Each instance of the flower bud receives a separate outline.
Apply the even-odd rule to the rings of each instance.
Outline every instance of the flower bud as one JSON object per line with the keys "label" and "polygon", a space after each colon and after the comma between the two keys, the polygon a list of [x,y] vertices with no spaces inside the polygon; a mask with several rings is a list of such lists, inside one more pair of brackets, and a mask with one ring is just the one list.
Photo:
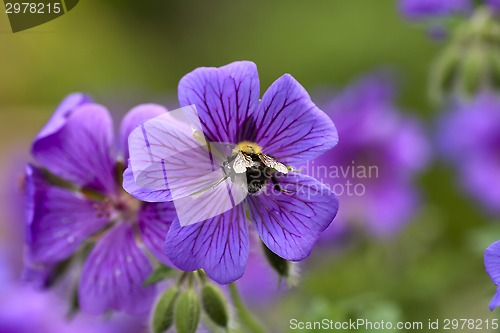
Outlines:
{"label": "flower bud", "polygon": [[176,303],[175,308],[174,314],[175,320],[175,325],[178,333],[195,333],[199,322],[201,313],[201,309],[200,302],[198,296],[194,290],[190,288],[184,291],[179,297]]}
{"label": "flower bud", "polygon": [[215,286],[211,284],[207,284],[203,286],[201,294],[202,298],[202,303],[204,311],[211,320],[218,325],[222,327],[227,327],[229,319],[228,311],[227,302],[224,296],[220,290]]}
{"label": "flower bud", "polygon": [[498,59],[500,55],[498,46],[500,42],[500,25],[490,11],[482,7],[477,9],[470,19],[456,28],[449,46],[441,53],[436,61],[431,78],[431,95],[437,101],[441,101],[443,97],[450,96],[466,98],[472,97],[484,89],[500,91],[500,80]]}
{"label": "flower bud", "polygon": [[151,323],[152,333],[161,333],[166,331],[172,326],[173,322],[174,306],[179,292],[175,286],[166,290],[160,297],[154,309]]}
{"label": "flower bud", "polygon": [[482,87],[485,82],[486,70],[488,61],[482,48],[480,45],[472,46],[465,55],[461,66],[460,85],[460,92],[464,94],[467,97],[474,96]]}
{"label": "flower bud", "polygon": [[460,52],[456,47],[452,46],[445,49],[443,53],[439,55],[434,65],[431,77],[431,95],[434,100],[439,101],[446,95],[450,94],[454,90],[456,79],[458,76],[460,65]]}

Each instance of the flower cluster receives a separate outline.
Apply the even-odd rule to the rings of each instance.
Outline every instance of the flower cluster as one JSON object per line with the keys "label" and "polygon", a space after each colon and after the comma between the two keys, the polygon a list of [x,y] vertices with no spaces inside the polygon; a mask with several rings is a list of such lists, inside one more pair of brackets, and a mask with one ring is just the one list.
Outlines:
{"label": "flower cluster", "polygon": [[[71,94],[60,105],[33,142],[32,154],[37,163],[26,165],[25,181],[27,264],[25,276],[43,287],[49,285],[69,268],[76,269],[78,306],[87,313],[102,314],[110,309],[135,314],[145,314],[151,309],[156,287],[150,284],[162,279],[167,266],[189,272],[204,269],[191,275],[203,280],[205,274],[218,283],[225,284],[235,281],[244,274],[249,254],[251,222],[270,256],[284,261],[300,261],[309,255],[315,242],[336,216],[339,204],[336,195],[324,185],[313,178],[294,171],[294,166],[317,157],[337,144],[337,132],[330,118],[313,103],[304,88],[290,75],[281,76],[260,98],[259,78],[255,64],[243,61],[218,68],[200,68],[186,75],[179,83],[179,100],[182,107],[197,110],[199,125],[194,132],[188,123],[177,120],[161,106],[148,104],[133,108],[122,121],[119,140],[114,140],[112,119],[107,110],[83,94]],[[209,185],[217,194],[228,187],[246,189],[245,195],[229,208],[219,209],[218,197],[192,192],[187,184],[204,182],[206,177],[198,172],[207,164],[206,160],[196,160],[201,152],[215,154],[218,143],[224,156],[221,160],[209,159],[210,165],[216,164],[217,171],[225,175],[223,180]],[[197,299],[190,287],[178,296],[175,287],[164,294],[160,302],[190,303]],[[179,201],[199,202],[200,195],[202,204],[187,207],[198,219],[192,223],[181,223],[183,213]],[[191,144],[196,147],[186,154],[170,155],[169,150]],[[203,294],[217,295],[211,286],[203,284]],[[145,154],[151,157],[157,153],[161,155],[158,161],[144,161]],[[137,166],[148,163],[150,167],[137,172]],[[187,276],[183,274],[178,283],[179,288]],[[234,149],[224,150],[227,145]]]}

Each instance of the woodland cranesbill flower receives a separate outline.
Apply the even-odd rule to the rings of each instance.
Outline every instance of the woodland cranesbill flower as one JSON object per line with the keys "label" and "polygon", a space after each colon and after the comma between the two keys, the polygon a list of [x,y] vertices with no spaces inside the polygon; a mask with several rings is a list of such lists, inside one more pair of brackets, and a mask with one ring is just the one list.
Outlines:
{"label": "woodland cranesbill flower", "polygon": [[[329,102],[323,108],[336,124],[343,143],[334,152],[329,152],[304,166],[305,172],[328,185],[341,198],[342,206],[336,226],[343,225],[351,226],[358,224],[367,229],[369,233],[378,236],[391,236],[403,228],[415,213],[418,203],[418,194],[413,183],[414,176],[425,167],[429,160],[429,146],[421,124],[411,117],[402,115],[394,103],[396,89],[392,78],[384,73],[377,73],[363,78],[356,82]],[[335,234],[333,224],[324,235]]]}
{"label": "woodland cranesbill flower", "polygon": [[[74,262],[83,261],[78,289],[80,307],[87,313],[101,314],[110,309],[136,314],[147,313],[154,298],[154,286],[143,287],[143,283],[152,270],[152,264],[148,254],[152,254],[159,260],[167,264],[168,260],[162,252],[163,240],[175,212],[169,203],[143,204],[121,189],[121,170],[125,167],[114,152],[113,127],[111,116],[103,106],[94,103],[84,94],[72,94],[63,101],[45,126],[36,137],[32,146],[32,154],[40,166],[28,165],[26,169],[26,201],[28,262],[32,265],[53,266],[67,260]],[[121,124],[121,150],[126,162],[128,156],[126,139],[132,129],[146,120],[167,111],[161,107],[154,105],[141,105],[130,111]]]}
{"label": "woodland cranesbill flower", "polygon": [[492,93],[482,93],[473,100],[461,103],[454,107],[440,119],[438,131],[438,143],[443,156],[455,165],[461,185],[469,195],[475,199],[491,212],[500,213],[500,99]]}
{"label": "woodland cranesbill flower", "polygon": [[[199,133],[183,131],[180,125],[172,125],[169,119],[147,121],[129,137],[130,155],[130,168],[124,173],[124,188],[139,199],[147,201],[193,200],[193,205],[187,205],[197,223],[181,222],[180,205],[176,204],[178,218],[173,223],[166,236],[165,252],[175,266],[187,272],[203,268],[212,279],[223,284],[238,280],[244,273],[249,253],[249,233],[247,218],[251,220],[262,242],[274,253],[286,260],[299,261],[307,257],[321,232],[332,222],[338,210],[338,199],[328,188],[313,178],[286,168],[317,157],[337,144],[338,138],[333,122],[313,103],[304,88],[290,75],[284,75],[274,82],[259,101],[260,93],[259,77],[255,63],[241,60],[219,68],[198,68],[181,79],[178,89],[180,106],[185,107],[196,106],[199,124],[192,120],[191,124]],[[223,182],[210,191],[205,201],[195,199],[196,195],[191,189],[214,185],[214,178],[209,179],[203,176],[204,165],[215,173],[227,175]],[[235,149],[227,151],[215,164],[210,162],[216,159],[214,149],[210,150],[210,158],[203,157],[208,145],[221,147],[220,152],[226,144]],[[218,196],[228,187],[233,194],[241,187],[249,186],[245,195],[225,201]],[[199,145],[195,136],[206,138],[206,143]],[[209,216],[203,220],[199,216]]]}

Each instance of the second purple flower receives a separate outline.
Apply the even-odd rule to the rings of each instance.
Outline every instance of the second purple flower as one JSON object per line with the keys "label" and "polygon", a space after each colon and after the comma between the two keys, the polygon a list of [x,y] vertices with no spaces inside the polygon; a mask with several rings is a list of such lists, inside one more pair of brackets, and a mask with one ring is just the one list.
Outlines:
{"label": "second purple flower", "polygon": [[128,154],[126,139],[131,130],[141,123],[166,111],[162,107],[154,105],[143,105],[132,110],[124,119],[121,129],[122,144],[119,155],[114,150],[112,117],[103,106],[93,103],[89,97],[81,94],[74,94],[67,97],[35,139],[32,146],[32,154],[40,166],[27,165],[26,172],[27,258],[29,265],[27,273],[32,279],[50,279],[54,272],[54,268],[69,261],[77,265],[84,264],[79,277],[78,296],[80,309],[92,314],[102,314],[111,309],[134,314],[147,314],[154,298],[154,286],[142,286],[152,271],[151,254],[164,263],[170,263],[161,250],[164,236],[168,229],[175,213],[170,203],[157,204],[141,203],[121,189],[120,174],[124,167],[121,158],[127,160]]}

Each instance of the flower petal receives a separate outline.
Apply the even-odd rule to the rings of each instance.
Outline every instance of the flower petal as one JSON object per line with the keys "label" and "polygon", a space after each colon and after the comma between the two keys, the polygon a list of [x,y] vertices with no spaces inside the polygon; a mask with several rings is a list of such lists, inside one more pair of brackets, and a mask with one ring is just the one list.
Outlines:
{"label": "flower petal", "polygon": [[245,139],[258,143],[263,148],[263,152],[273,156],[282,163],[289,164],[296,164],[310,160],[322,154],[336,145],[338,141],[337,131],[331,119],[312,102],[306,91],[292,76],[287,74],[275,81],[266,92],[263,97],[253,121],[255,128],[254,134]]}
{"label": "flower petal", "polygon": [[209,142],[220,142],[237,143],[243,139],[244,128],[249,117],[256,110],[260,94],[259,78],[256,66],[253,62],[245,61],[238,61],[219,68],[207,67],[199,68],[184,76],[179,83],[179,101],[181,106],[196,105],[204,133]]}
{"label": "flower petal", "polygon": [[74,110],[83,105],[88,103],[92,103],[91,97],[87,95],[79,93],[75,93],[67,96],[59,105],[54,113],[46,124],[36,137],[35,140],[34,145],[36,145],[38,141],[43,139],[55,133],[61,129],[65,124],[68,118]]}
{"label": "flower petal", "polygon": [[163,250],[165,239],[172,222],[176,219],[176,214],[174,205],[170,202],[166,202],[164,203],[145,203],[143,204],[139,213],[139,230],[144,244],[149,251],[159,260],[166,265],[171,266],[171,262],[165,254]]}
{"label": "flower petal", "polygon": [[270,250],[286,260],[299,261],[308,257],[321,232],[327,228],[333,220],[338,210],[338,198],[326,186],[311,177],[295,173],[290,173],[278,179],[279,185],[284,192],[268,187],[267,190],[258,195],[248,197],[247,202],[251,218],[261,239]]}
{"label": "flower petal", "polygon": [[[419,198],[417,192],[409,182],[402,181],[398,183],[382,182],[376,186],[370,186],[378,184],[366,184],[366,192],[363,197],[359,197],[360,201],[358,207],[353,207],[352,214],[355,215],[354,210],[356,209],[365,212],[364,220],[369,231],[374,235],[378,237],[390,237],[395,235],[403,229],[405,225],[412,222],[412,218],[417,210],[419,203]],[[351,198],[345,196],[346,201]]]}
{"label": "flower petal", "polygon": [[498,14],[499,11],[500,13],[500,0],[486,0],[486,2],[490,9],[496,13],[494,14]]}
{"label": "flower petal", "polygon": [[490,310],[492,311],[497,307],[500,305],[500,287],[498,287],[495,294],[490,302],[489,307]]}
{"label": "flower petal", "polygon": [[129,167],[124,171],[123,178],[123,187],[129,194],[142,201],[149,202],[162,202],[171,200],[171,195],[170,191],[167,186],[160,188],[154,190],[148,187],[141,187],[136,181],[131,167]]}
{"label": "flower petal", "polygon": [[120,132],[121,134],[121,147],[123,155],[123,160],[127,163],[129,158],[128,141],[129,136],[132,131],[137,127],[146,121],[153,118],[158,116],[168,111],[167,109],[160,105],[154,104],[144,104],[135,107],[129,111],[123,119]]}
{"label": "flower petal", "polygon": [[[486,271],[490,277],[494,284],[498,286],[500,283],[500,240],[492,244],[485,250],[484,255],[484,263]],[[500,305],[500,287],[497,291],[490,304],[490,310],[494,309]]]}
{"label": "flower petal", "polygon": [[22,281],[28,282],[37,289],[43,290],[49,288],[52,284],[57,275],[55,270],[56,268],[56,264],[48,264],[32,263],[28,255],[28,257],[24,259],[24,269],[22,273]]}
{"label": "flower petal", "polygon": [[79,194],[65,189],[53,187],[45,182],[40,170],[28,165],[26,169],[26,194],[27,236],[28,254],[31,261],[43,263],[53,263],[67,258],[91,235],[103,228],[107,222],[104,218],[98,217],[94,207],[96,201],[87,200]]}
{"label": "flower petal", "polygon": [[155,290],[154,286],[143,287],[144,280],[152,273],[152,266],[147,257],[135,242],[133,229],[131,225],[121,224],[108,231],[98,242],[88,257],[83,267],[79,287],[79,298],[81,309],[91,314],[101,314],[111,309],[132,314],[145,314],[149,311],[153,301]]}
{"label": "flower petal", "polygon": [[500,184],[500,171],[498,157],[491,154],[492,155],[476,156],[468,156],[468,160],[459,167],[459,173],[462,185],[468,193],[478,200],[487,210],[493,212],[493,213],[500,212],[500,187],[496,184]]}
{"label": "flower petal", "polygon": [[111,148],[113,137],[112,120],[107,110],[100,105],[87,103],[73,110],[64,123],[58,130],[49,135],[36,140],[32,147],[32,153],[37,161],[53,173],[76,184],[106,193],[113,193],[116,189],[116,183],[114,177],[114,163],[111,154]]}
{"label": "flower petal", "polygon": [[239,205],[233,209],[217,216],[197,224],[181,227],[178,220],[174,221],[168,233],[165,244],[165,252],[175,266],[186,271],[191,271],[203,268],[211,279],[222,284],[230,283],[240,278],[244,273],[249,253],[249,235],[243,205]]}

